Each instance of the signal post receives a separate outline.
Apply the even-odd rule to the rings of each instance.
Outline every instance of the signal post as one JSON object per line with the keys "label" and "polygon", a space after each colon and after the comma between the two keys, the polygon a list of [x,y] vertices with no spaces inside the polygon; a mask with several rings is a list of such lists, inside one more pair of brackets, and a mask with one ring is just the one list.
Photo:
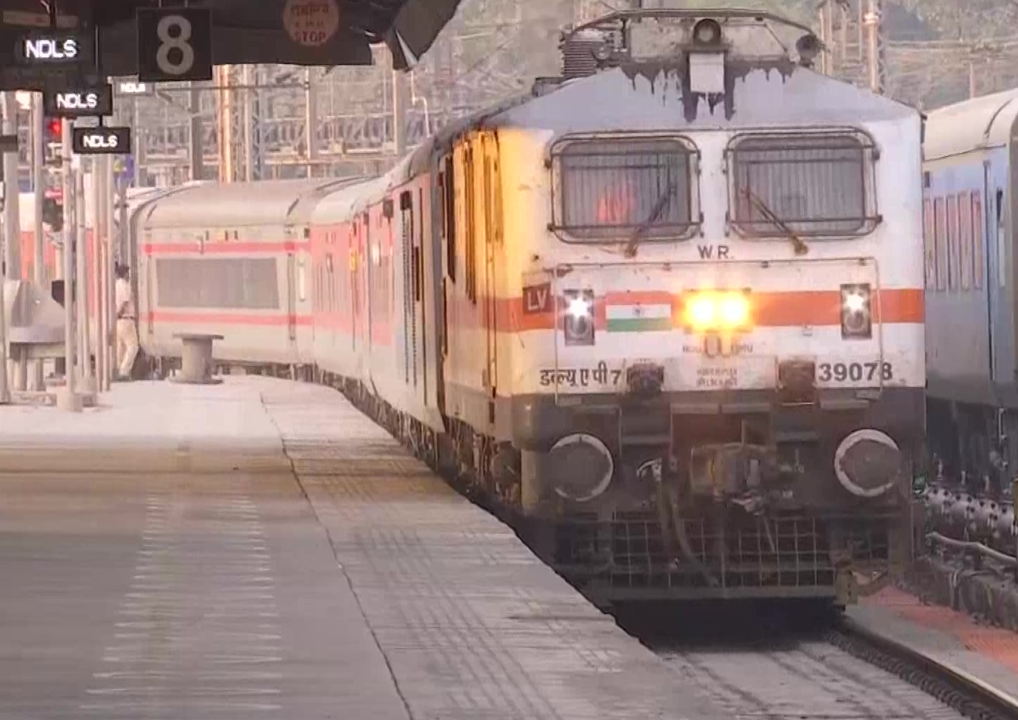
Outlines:
{"label": "signal post", "polygon": [[[6,317],[4,294],[5,280],[4,274],[0,272],[0,405],[8,404],[11,400],[8,378],[7,338]],[[10,194],[7,189],[11,184],[9,180],[5,181],[7,160],[8,155],[13,155],[16,164],[18,148],[18,141],[16,133],[7,133],[7,126],[5,121],[3,128],[3,134],[0,134],[0,191],[0,208],[6,213],[7,199]],[[0,234],[0,262],[4,256],[9,241],[4,241],[4,236]],[[8,234],[8,224],[5,218],[4,227],[4,233]],[[16,177],[14,187],[17,192]]]}
{"label": "signal post", "polygon": [[[74,260],[76,253],[75,210],[75,183],[72,174],[71,151],[70,144],[72,128],[70,120],[64,119],[62,127],[62,173],[64,205],[63,231],[64,235],[62,259],[64,283],[65,337],[65,375],[66,383],[62,393],[58,393],[58,407],[74,412],[80,412],[82,408],[82,398],[76,391],[75,352],[75,320],[73,290],[75,285]],[[86,358],[80,358],[82,371],[84,370]],[[80,285],[76,290],[80,292]]]}
{"label": "signal post", "polygon": [[[46,174],[45,159],[45,125],[42,98],[33,92],[31,104],[31,129],[34,202],[33,253],[33,281],[40,289],[46,284],[44,232],[44,215]],[[32,376],[31,389],[40,392],[44,390],[44,360],[34,360],[31,370]]]}

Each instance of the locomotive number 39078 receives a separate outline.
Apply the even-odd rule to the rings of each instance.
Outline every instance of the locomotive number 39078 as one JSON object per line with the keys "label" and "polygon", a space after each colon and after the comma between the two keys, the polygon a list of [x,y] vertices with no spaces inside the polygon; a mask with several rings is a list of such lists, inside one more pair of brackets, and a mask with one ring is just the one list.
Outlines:
{"label": "locomotive number 39078", "polygon": [[864,363],[820,363],[817,369],[817,379],[821,382],[844,382],[848,381],[855,382],[879,380],[888,381],[893,379],[893,368],[890,362],[866,362]]}

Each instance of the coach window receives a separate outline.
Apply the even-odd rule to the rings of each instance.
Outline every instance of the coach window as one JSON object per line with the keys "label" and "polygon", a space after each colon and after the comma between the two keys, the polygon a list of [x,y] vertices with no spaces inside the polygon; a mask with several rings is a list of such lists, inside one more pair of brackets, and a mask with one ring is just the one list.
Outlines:
{"label": "coach window", "polygon": [[973,289],[983,289],[983,275],[985,259],[983,253],[984,218],[982,204],[983,200],[981,191],[973,191],[971,195],[972,201],[972,230],[973,252]]}
{"label": "coach window", "polygon": [[971,288],[973,269],[971,196],[968,192],[958,194],[959,240],[961,260],[960,265],[960,286],[963,291],[967,291]]}
{"label": "coach window", "polygon": [[298,299],[302,302],[306,301],[307,297],[306,278],[306,266],[304,257],[298,258],[297,275]]}
{"label": "coach window", "polygon": [[552,229],[566,242],[616,242],[629,239],[639,230],[641,242],[685,240],[696,231],[701,223],[695,183],[698,172],[698,153],[694,145],[684,138],[655,136],[616,135],[591,137],[567,136],[553,146],[551,152],[554,192]]}
{"label": "coach window", "polygon": [[924,213],[923,218],[925,265],[925,278],[926,288],[933,290],[936,285],[936,266],[935,221],[932,198],[926,197],[923,202]]}
{"label": "coach window", "polygon": [[937,291],[946,291],[948,282],[948,242],[946,208],[943,197],[938,197],[934,201],[935,226],[934,230],[936,253],[937,279]]}
{"label": "coach window", "polygon": [[736,232],[748,238],[781,238],[790,236],[816,238],[861,235],[871,232],[879,221],[876,204],[875,185],[876,148],[868,135],[855,131],[814,133],[800,132],[744,134],[733,139],[725,153],[728,165],[730,221]]}
{"label": "coach window", "polygon": [[959,289],[960,271],[960,240],[958,210],[958,203],[956,195],[950,195],[946,198],[947,206],[948,258],[948,289],[952,291]]}

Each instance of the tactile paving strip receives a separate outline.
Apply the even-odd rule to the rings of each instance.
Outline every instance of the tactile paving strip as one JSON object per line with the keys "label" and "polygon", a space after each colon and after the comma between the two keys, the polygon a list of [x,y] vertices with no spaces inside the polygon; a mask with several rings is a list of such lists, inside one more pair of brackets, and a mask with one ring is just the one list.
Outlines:
{"label": "tactile paving strip", "polygon": [[[329,538],[414,718],[554,718],[719,717],[702,691],[684,680],[592,606],[534,556],[507,526],[454,492],[382,429],[344,402],[276,405],[268,393],[263,400],[281,433],[298,478]],[[331,437],[319,430],[309,435],[306,427],[331,428]]]}

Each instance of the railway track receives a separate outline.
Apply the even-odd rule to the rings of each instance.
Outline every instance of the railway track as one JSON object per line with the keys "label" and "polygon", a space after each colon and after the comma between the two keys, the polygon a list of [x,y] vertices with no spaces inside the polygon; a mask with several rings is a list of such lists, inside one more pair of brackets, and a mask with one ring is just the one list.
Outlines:
{"label": "railway track", "polygon": [[[765,614],[753,616],[751,612],[735,618],[685,620],[686,630],[656,636],[637,628],[629,628],[679,673],[703,689],[712,701],[730,712],[733,718],[763,718],[777,720],[1018,720],[1018,700],[955,668],[944,666],[888,639],[880,637],[844,618],[832,622],[816,617],[797,617],[776,621]],[[653,623],[644,619],[644,629]]]}
{"label": "railway track", "polygon": [[908,647],[872,632],[846,619],[842,620],[825,634],[825,639],[829,644],[850,655],[901,679],[965,717],[975,720],[1018,720],[1018,699],[960,669],[925,656]]}

